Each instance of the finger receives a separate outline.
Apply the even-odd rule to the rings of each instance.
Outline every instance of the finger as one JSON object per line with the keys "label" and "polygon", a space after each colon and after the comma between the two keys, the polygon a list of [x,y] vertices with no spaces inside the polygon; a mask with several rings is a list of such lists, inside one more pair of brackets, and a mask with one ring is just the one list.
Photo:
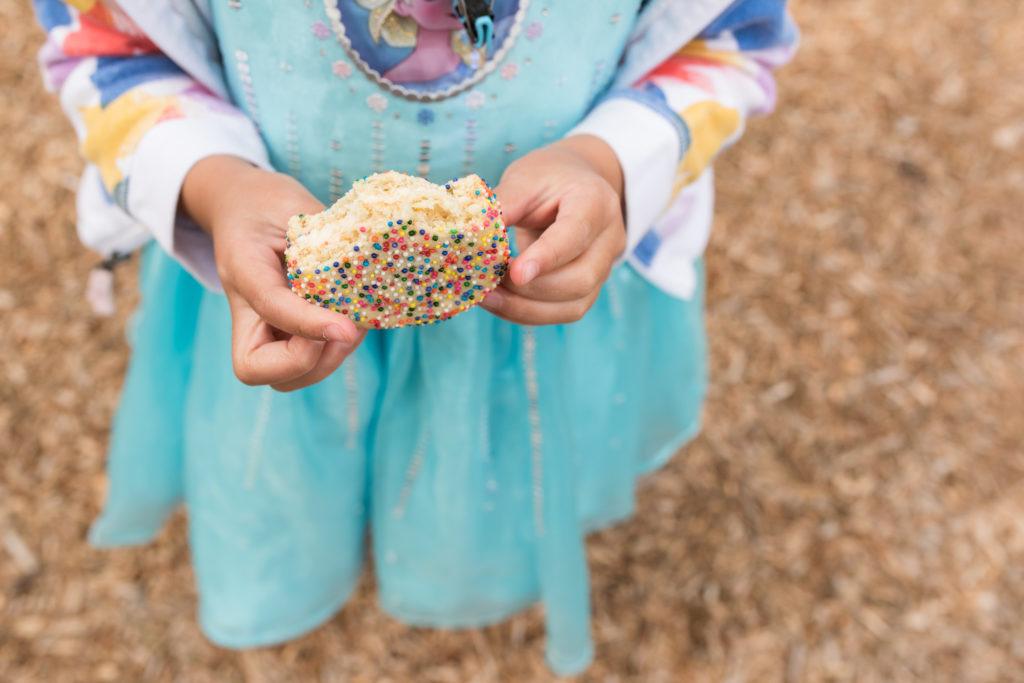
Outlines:
{"label": "finger", "polygon": [[518,256],[528,249],[542,234],[542,230],[526,228],[519,226],[514,226],[514,233],[515,237],[513,246],[515,247],[514,254]]}
{"label": "finger", "polygon": [[503,287],[498,287],[486,296],[480,305],[493,314],[507,321],[527,325],[565,324],[578,321],[584,316],[596,299],[596,294],[584,298],[566,302],[552,302],[532,300],[510,291]]}
{"label": "finger", "polygon": [[281,267],[276,257],[271,261],[262,258],[250,260],[244,275],[233,283],[236,290],[265,322],[282,331],[316,341],[336,341],[353,345],[357,339],[358,331],[354,323],[345,316],[311,304],[298,296],[287,286]]}
{"label": "finger", "polygon": [[[531,214],[536,213],[540,204],[545,203],[540,195],[536,178],[530,174],[519,170],[520,166],[513,164],[505,173],[494,190],[499,200],[503,219],[506,225],[521,225],[528,216],[532,219],[531,224],[536,220]],[[545,225],[552,221],[557,204],[551,202],[548,211],[549,215]]]}
{"label": "finger", "polygon": [[605,266],[595,263],[596,259],[585,255],[570,264],[545,275],[540,276],[525,285],[517,285],[509,279],[502,285],[509,291],[530,300],[550,302],[568,302],[583,298],[598,290],[606,278],[610,269],[610,264]]}
{"label": "finger", "polygon": [[244,301],[232,305],[232,360],[235,373],[239,380],[248,385],[261,385],[285,382],[306,375],[316,366],[325,343],[294,336],[281,340],[276,340],[272,330]]}
{"label": "finger", "polygon": [[522,285],[526,284],[539,275],[553,270],[572,261],[583,252],[591,242],[596,234],[608,226],[599,223],[600,218],[594,208],[593,203],[579,194],[570,194],[561,202],[555,222],[545,229],[536,240],[520,253],[511,266],[510,277],[514,283]]}
{"label": "finger", "polygon": [[299,378],[287,382],[271,385],[274,389],[283,392],[288,392],[307,387],[317,383],[334,373],[355,349],[366,333],[362,331],[356,346],[351,346],[338,342],[327,342],[324,346],[318,361],[312,370]]}
{"label": "finger", "polygon": [[541,275],[524,285],[519,285],[509,279],[502,284],[506,289],[530,299],[541,301],[571,301],[584,298],[600,289],[607,277],[618,255],[619,245],[624,238],[609,231],[604,231],[587,250],[572,262],[549,273]]}

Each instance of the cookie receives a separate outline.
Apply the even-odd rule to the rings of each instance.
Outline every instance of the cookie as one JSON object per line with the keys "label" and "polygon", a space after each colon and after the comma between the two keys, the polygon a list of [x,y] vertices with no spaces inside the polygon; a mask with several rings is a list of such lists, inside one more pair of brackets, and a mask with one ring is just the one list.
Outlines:
{"label": "cookie", "polygon": [[496,195],[479,176],[470,175],[439,186],[421,178],[390,171],[356,181],[349,192],[321,214],[292,216],[287,226],[285,258],[291,290],[314,305],[342,313],[364,328],[381,329],[430,324],[445,320],[480,303],[485,294],[496,287],[506,272],[510,254],[507,234]]}

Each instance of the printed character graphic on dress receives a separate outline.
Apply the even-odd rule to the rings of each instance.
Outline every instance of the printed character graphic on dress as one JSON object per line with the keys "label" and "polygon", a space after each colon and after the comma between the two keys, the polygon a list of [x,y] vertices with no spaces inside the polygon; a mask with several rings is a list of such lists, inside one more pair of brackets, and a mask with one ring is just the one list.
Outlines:
{"label": "printed character graphic on dress", "polygon": [[510,48],[522,22],[528,0],[335,0],[336,11],[330,13],[333,26],[353,62],[381,85],[392,92],[417,100],[439,100],[463,91],[490,73]]}
{"label": "printed character graphic on dress", "polygon": [[434,81],[463,67],[464,59],[455,49],[460,42],[457,32],[463,28],[458,18],[451,13],[450,8],[444,0],[396,0],[392,6],[392,15],[385,19],[384,24],[388,29],[382,36],[391,43],[405,46],[413,40],[413,52],[383,75],[385,79],[400,83],[423,83]]}

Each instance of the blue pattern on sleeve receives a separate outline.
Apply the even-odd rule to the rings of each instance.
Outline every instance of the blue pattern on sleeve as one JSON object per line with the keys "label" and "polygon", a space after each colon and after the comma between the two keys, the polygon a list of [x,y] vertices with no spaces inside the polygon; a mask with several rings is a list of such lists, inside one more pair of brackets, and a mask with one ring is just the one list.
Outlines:
{"label": "blue pattern on sleeve", "polygon": [[96,70],[90,78],[100,93],[101,106],[105,106],[130,89],[142,83],[158,78],[184,75],[184,71],[165,56],[157,54],[153,55],[139,55],[127,57],[98,57]]}
{"label": "blue pattern on sleeve", "polygon": [[650,266],[655,256],[661,245],[662,240],[656,230],[651,229],[643,235],[640,242],[635,246],[631,256],[645,266]]}
{"label": "blue pattern on sleeve", "polygon": [[71,16],[65,3],[59,0],[33,0],[33,4],[38,21],[45,30],[49,31],[56,27],[71,24]]}
{"label": "blue pattern on sleeve", "polygon": [[679,139],[679,159],[683,158],[690,146],[691,140],[689,128],[685,122],[678,113],[671,109],[662,91],[655,84],[648,82],[637,88],[629,88],[617,89],[610,92],[602,99],[621,98],[629,99],[644,105],[654,110],[669,122],[677,132]]}
{"label": "blue pattern on sleeve", "polygon": [[756,50],[794,42],[797,35],[796,28],[786,10],[788,0],[737,0],[700,34],[700,38],[712,38],[725,32],[733,33],[741,50]]}

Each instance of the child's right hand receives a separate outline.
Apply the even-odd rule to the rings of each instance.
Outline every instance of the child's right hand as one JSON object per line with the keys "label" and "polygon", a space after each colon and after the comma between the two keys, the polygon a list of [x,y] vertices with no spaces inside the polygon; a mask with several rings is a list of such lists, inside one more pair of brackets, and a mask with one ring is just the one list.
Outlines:
{"label": "child's right hand", "polygon": [[261,170],[238,158],[213,155],[198,162],[187,174],[181,192],[182,207],[213,239],[217,269],[229,303],[232,319],[232,361],[237,378],[249,385],[269,385],[280,391],[290,391],[314,384],[330,375],[360,343],[366,333],[343,315],[313,306],[296,296],[288,287],[281,259],[285,246],[285,234],[288,218],[297,213],[317,213],[324,208],[301,184],[287,175]]}

